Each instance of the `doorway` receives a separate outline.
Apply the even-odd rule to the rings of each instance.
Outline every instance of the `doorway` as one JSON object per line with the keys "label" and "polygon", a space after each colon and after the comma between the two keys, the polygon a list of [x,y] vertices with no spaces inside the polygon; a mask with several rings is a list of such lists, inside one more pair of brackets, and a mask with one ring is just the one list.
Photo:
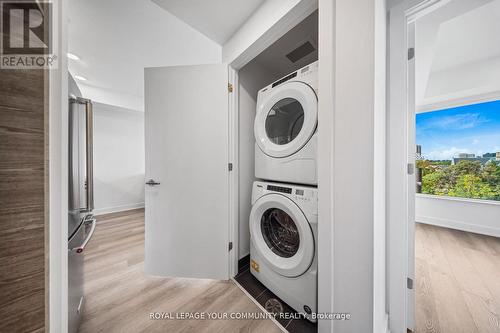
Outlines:
{"label": "doorway", "polygon": [[[498,200],[498,179],[492,176],[499,167],[500,162],[496,157],[496,134],[500,128],[499,115],[500,82],[492,74],[498,71],[499,54],[489,41],[496,39],[500,31],[496,18],[500,9],[498,1],[467,1],[454,0],[426,2],[393,10],[391,22],[391,71],[398,67],[402,75],[391,74],[391,108],[392,121],[389,130],[394,136],[403,135],[406,139],[404,144],[390,144],[390,163],[396,163],[396,157],[408,163],[405,172],[391,178],[390,195],[400,192],[405,199],[392,198],[391,205],[402,204],[402,209],[391,208],[390,246],[404,250],[399,258],[391,253],[390,312],[397,317],[396,304],[404,305],[400,318],[391,318],[391,327],[407,328],[417,332],[444,332],[448,331],[495,332],[499,330],[499,289],[489,278],[498,265],[499,228],[488,221],[500,215]],[[404,287],[398,290],[392,283],[399,277],[400,281],[406,279]],[[398,34],[393,30],[399,22],[405,27],[404,33]],[[407,113],[398,115],[394,108],[399,104]],[[407,223],[398,226],[395,216],[401,216]],[[406,58],[399,62],[394,60],[397,52]],[[401,132],[392,127],[397,123],[405,126]],[[394,45],[399,42],[406,46],[397,51]],[[397,82],[404,83],[401,89],[392,85]],[[404,241],[393,239],[397,233]]]}

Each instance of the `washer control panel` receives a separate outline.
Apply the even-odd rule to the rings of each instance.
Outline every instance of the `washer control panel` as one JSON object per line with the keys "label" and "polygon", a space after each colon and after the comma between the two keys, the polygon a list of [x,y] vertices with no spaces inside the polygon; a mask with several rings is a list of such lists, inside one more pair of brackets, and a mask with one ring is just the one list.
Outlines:
{"label": "washer control panel", "polygon": [[267,190],[270,191],[278,192],[282,193],[291,194],[292,192],[292,188],[288,187],[284,187],[272,185],[267,185]]}
{"label": "washer control panel", "polygon": [[310,223],[317,223],[318,213],[318,191],[317,187],[302,185],[287,184],[262,181],[255,181],[253,185],[252,196],[252,205],[262,197],[271,194],[277,194],[282,195],[288,198],[298,205],[305,215]]}
{"label": "washer control panel", "polygon": [[317,202],[317,188],[310,186],[292,185],[275,183],[271,183],[256,181],[254,184],[253,196],[253,200],[257,200],[261,196],[265,195],[266,193],[270,193],[274,192],[282,194],[295,200],[299,202]]}

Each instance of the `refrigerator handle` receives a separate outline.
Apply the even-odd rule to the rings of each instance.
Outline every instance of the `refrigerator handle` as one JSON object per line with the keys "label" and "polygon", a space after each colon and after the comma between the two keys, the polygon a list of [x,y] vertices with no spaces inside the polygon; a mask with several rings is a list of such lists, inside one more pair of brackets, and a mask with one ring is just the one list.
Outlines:
{"label": "refrigerator handle", "polygon": [[86,174],[87,182],[87,211],[90,212],[94,209],[94,192],[93,169],[93,111],[92,104],[91,100],[85,99],[86,125],[86,136],[87,140],[86,145],[86,166],[87,176]]}
{"label": "refrigerator handle", "polygon": [[80,97],[72,97],[69,102],[85,105],[86,130],[86,203],[85,212],[91,212],[94,208],[94,192],[93,169],[93,115],[92,100]]}
{"label": "refrigerator handle", "polygon": [[85,220],[84,223],[85,224],[91,223],[91,227],[90,231],[87,235],[85,239],[81,245],[77,247],[70,249],[69,252],[79,254],[83,252],[86,246],[92,237],[94,233],[96,226],[96,219],[94,218],[90,218],[92,219]]}

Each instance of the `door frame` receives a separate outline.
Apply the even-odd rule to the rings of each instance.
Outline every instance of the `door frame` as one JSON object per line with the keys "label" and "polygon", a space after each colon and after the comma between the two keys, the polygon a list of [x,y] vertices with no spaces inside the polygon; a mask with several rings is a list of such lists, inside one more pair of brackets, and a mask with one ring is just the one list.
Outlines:
{"label": "door frame", "polygon": [[409,265],[414,261],[414,229],[415,175],[408,171],[411,163],[415,169],[415,138],[415,127],[414,120],[416,112],[414,103],[416,94],[414,81],[415,77],[415,57],[409,58],[408,49],[415,46],[415,20],[452,0],[407,0],[389,10],[389,76],[388,87],[389,95],[387,132],[388,138],[388,185],[387,201],[388,227],[388,253],[387,257],[388,267],[388,297],[389,325],[392,332],[404,332],[408,329],[414,330],[414,286],[411,292],[408,286],[410,282],[407,278],[411,278],[414,285],[414,267]]}
{"label": "door frame", "polygon": [[58,59],[58,67],[49,70],[48,81],[48,101],[49,113],[47,121],[49,129],[48,138],[48,154],[44,157],[48,158],[49,179],[48,184],[48,202],[49,210],[48,215],[49,225],[46,234],[46,257],[49,263],[48,276],[48,295],[46,295],[46,319],[46,331],[55,332],[66,332],[68,325],[68,284],[63,282],[68,280],[68,239],[67,235],[68,221],[68,93],[68,78],[67,59],[68,41],[67,34],[68,2],[61,0],[50,0],[58,8],[53,37],[58,39],[59,46],[57,55]]}
{"label": "door frame", "polygon": [[229,253],[229,278],[233,278],[238,274],[239,230],[239,204],[239,173],[238,160],[239,152],[238,147],[239,125],[238,90],[237,88],[239,83],[238,78],[238,72],[230,64],[228,67],[228,88],[229,92],[228,99],[228,113],[229,111],[228,122],[229,128],[228,132],[229,162],[232,168],[229,173],[229,206],[229,240],[232,244],[232,249]]}

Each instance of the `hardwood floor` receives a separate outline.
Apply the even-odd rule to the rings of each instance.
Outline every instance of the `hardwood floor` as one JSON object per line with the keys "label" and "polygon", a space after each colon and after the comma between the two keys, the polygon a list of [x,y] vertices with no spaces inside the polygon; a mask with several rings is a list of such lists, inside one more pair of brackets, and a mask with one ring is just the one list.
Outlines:
{"label": "hardwood floor", "polygon": [[200,320],[150,319],[150,313],[156,312],[173,314],[189,312],[222,313],[261,313],[259,308],[231,281],[165,278],[147,276],[143,275],[144,245],[144,209],[99,216],[95,234],[85,252],[85,291],[86,299],[80,332],[255,332],[282,332],[271,320]]}
{"label": "hardwood floor", "polygon": [[436,333],[456,333],[460,332],[469,333],[500,333],[500,239],[466,232],[417,223],[416,228],[415,252],[416,256],[416,333],[423,333],[431,332]]}

